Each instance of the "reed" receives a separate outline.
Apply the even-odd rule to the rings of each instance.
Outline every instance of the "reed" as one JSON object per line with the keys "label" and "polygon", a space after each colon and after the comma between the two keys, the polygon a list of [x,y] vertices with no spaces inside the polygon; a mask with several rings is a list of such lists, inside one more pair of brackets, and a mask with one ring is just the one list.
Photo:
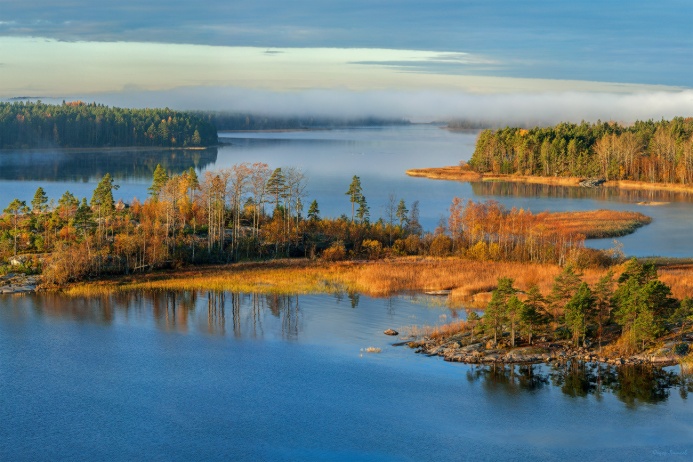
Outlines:
{"label": "reed", "polygon": [[[70,296],[95,296],[133,290],[220,290],[240,292],[291,294],[357,292],[376,297],[383,297],[407,291],[452,290],[448,301],[453,305],[483,306],[484,294],[494,290],[499,277],[511,276],[519,290],[524,291],[537,284],[542,293],[549,293],[554,278],[562,271],[558,265],[545,264],[467,260],[463,258],[402,257],[390,260],[330,263],[297,259],[255,263],[245,263],[220,266],[197,267],[193,269],[117,278],[102,281],[74,284],[64,291]],[[693,265],[681,265],[670,268],[660,267],[660,280],[671,286],[673,295],[678,298],[693,297]],[[582,270],[582,280],[593,285],[604,273],[605,269],[587,268]],[[622,268],[618,266],[613,269],[619,275]],[[474,297],[482,302],[474,305]]]}
{"label": "reed", "polygon": [[541,223],[551,229],[559,229],[572,234],[583,234],[587,239],[596,238],[618,237],[626,235],[651,222],[651,218],[639,212],[604,210],[594,210],[592,211],[577,211],[545,213],[538,216]]}

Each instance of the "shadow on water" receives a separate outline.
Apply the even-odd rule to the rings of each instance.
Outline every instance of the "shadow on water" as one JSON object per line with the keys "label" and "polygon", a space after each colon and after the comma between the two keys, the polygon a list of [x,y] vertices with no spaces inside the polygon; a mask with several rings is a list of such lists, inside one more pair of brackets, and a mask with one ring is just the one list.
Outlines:
{"label": "shadow on water", "polygon": [[486,181],[482,182],[471,182],[472,191],[477,196],[517,197],[534,198],[569,199],[588,199],[628,203],[649,202],[693,202],[693,194],[684,192],[668,191],[625,189],[605,187],[589,188],[574,186],[568,186],[496,181]]}
{"label": "shadow on water", "polygon": [[682,399],[687,399],[688,393],[693,392],[693,376],[678,373],[674,368],[660,368],[645,366],[615,366],[575,361],[570,361],[563,364],[548,365],[501,365],[473,366],[467,373],[467,379],[472,382],[481,381],[484,389],[492,393],[502,392],[513,395],[523,392],[535,392],[549,386],[559,388],[563,394],[572,398],[585,398],[592,395],[599,401],[607,394],[613,395],[631,409],[646,404],[656,404],[666,402],[672,390],[677,390]]}
{"label": "shadow on water", "polygon": [[99,178],[109,172],[116,180],[151,179],[156,166],[160,164],[170,173],[179,174],[191,167],[200,170],[217,162],[218,148],[194,150],[174,149],[161,150],[157,149],[114,149],[109,150],[49,151],[18,151],[0,152],[0,180],[27,181],[88,181],[93,178]]}

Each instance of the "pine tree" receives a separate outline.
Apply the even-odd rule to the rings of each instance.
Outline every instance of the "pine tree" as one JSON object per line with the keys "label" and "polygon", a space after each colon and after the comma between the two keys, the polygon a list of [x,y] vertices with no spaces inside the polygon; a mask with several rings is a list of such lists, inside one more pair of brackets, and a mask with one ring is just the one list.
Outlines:
{"label": "pine tree", "polygon": [[281,168],[276,168],[272,173],[269,178],[266,186],[267,192],[270,196],[274,198],[275,206],[275,211],[280,210],[280,203],[282,199],[286,196],[287,189],[286,180],[283,173]]}
{"label": "pine tree", "polygon": [[103,217],[110,216],[113,212],[115,208],[115,203],[113,195],[113,190],[117,190],[120,186],[112,184],[114,183],[109,173],[106,173],[100,181],[94,191],[90,203],[90,205],[95,212],[96,210],[98,217]]}
{"label": "pine tree", "polygon": [[516,295],[517,289],[513,288],[514,279],[505,277],[498,278],[497,287],[492,293],[492,297],[484,313],[483,320],[485,330],[494,332],[494,343],[497,343],[499,333],[502,334],[503,327],[507,320],[507,312],[506,307],[510,298]]}
{"label": "pine tree", "polygon": [[563,268],[561,273],[555,277],[549,297],[551,308],[551,313],[555,327],[560,324],[560,314],[566,303],[570,300],[577,290],[581,283],[581,278],[582,274],[576,273],[574,268],[570,263]]}
{"label": "pine tree", "polygon": [[320,217],[320,212],[317,201],[313,200],[310,205],[307,214],[309,220],[315,222],[315,221],[319,221]]}
{"label": "pine tree", "polygon": [[8,206],[3,212],[9,214],[11,214],[13,223],[13,229],[12,233],[14,244],[14,256],[18,255],[17,254],[18,244],[17,239],[18,241],[19,232],[18,227],[19,217],[29,212],[29,208],[27,206],[25,201],[20,201],[19,199],[15,198]]}
{"label": "pine tree", "polygon": [[48,201],[47,195],[42,187],[38,187],[33,198],[31,202],[32,208],[33,213],[42,213],[46,211],[46,205]]}
{"label": "pine tree", "polygon": [[537,286],[533,285],[527,292],[527,298],[522,305],[519,322],[521,332],[527,335],[529,344],[532,345],[532,338],[537,328],[546,323],[546,319],[541,312],[544,300]]}
{"label": "pine tree", "polygon": [[367,204],[365,196],[361,195],[358,202],[359,206],[356,212],[356,215],[360,223],[368,223],[370,216],[370,209]]}
{"label": "pine tree", "polygon": [[566,325],[572,334],[576,347],[578,343],[581,336],[584,344],[586,329],[587,320],[594,306],[594,298],[590,289],[586,282],[582,282],[578,289],[565,306],[565,317]]}
{"label": "pine tree", "polygon": [[162,165],[158,163],[153,173],[153,180],[152,185],[147,189],[150,193],[154,200],[158,200],[159,195],[162,189],[169,180],[169,176],[165,169],[161,166]]}
{"label": "pine tree", "polygon": [[408,215],[409,211],[406,206],[404,199],[401,199],[397,207],[396,212],[396,217],[398,218],[400,227],[406,226],[408,219]]}
{"label": "pine tree", "polygon": [[361,205],[363,199],[364,201],[362,188],[359,176],[354,175],[351,183],[348,190],[345,194],[348,195],[352,206],[351,221],[354,222],[355,206],[357,204]]}

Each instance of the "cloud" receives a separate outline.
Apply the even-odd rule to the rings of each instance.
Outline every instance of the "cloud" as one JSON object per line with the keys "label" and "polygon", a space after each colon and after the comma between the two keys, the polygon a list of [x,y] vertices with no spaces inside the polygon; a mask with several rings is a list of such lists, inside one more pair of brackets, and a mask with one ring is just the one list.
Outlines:
{"label": "cloud", "polygon": [[563,121],[575,122],[603,120],[613,120],[625,123],[641,120],[693,116],[693,90],[666,92],[653,91],[633,93],[575,92],[486,94],[446,91],[377,91],[315,90],[295,92],[280,92],[234,88],[190,87],[157,92],[135,91],[96,95],[92,99],[112,105],[143,107],[164,106],[190,110],[194,109],[277,115],[316,115],[348,118],[369,116],[406,118],[418,122],[459,119],[516,125],[554,124]]}

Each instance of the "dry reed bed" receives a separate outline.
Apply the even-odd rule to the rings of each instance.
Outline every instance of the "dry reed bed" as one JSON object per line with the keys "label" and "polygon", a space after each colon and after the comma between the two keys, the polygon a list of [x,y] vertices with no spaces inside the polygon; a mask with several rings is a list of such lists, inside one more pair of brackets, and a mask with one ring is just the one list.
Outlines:
{"label": "dry reed bed", "polygon": [[[418,291],[452,289],[451,300],[459,302],[469,300],[472,295],[494,289],[498,277],[507,276],[515,278],[517,287],[523,290],[536,283],[544,291],[548,291],[552,280],[561,271],[557,265],[504,262],[486,262],[455,258],[437,258],[403,257],[395,260],[327,263],[304,260],[281,260],[270,262],[203,267],[187,270],[117,278],[96,282],[74,284],[65,290],[68,295],[81,296],[99,295],[131,290],[219,290],[268,293],[332,293],[346,291],[354,291],[373,296],[385,296],[404,291]],[[585,277],[588,282],[595,281],[602,272],[587,269]]]}
{"label": "dry reed bed", "polygon": [[579,233],[585,235],[587,239],[594,238],[615,237],[630,234],[640,227],[650,223],[651,218],[639,212],[604,210],[594,210],[592,211],[577,211],[544,213],[539,215],[543,223],[550,229],[561,229],[570,233]]}

